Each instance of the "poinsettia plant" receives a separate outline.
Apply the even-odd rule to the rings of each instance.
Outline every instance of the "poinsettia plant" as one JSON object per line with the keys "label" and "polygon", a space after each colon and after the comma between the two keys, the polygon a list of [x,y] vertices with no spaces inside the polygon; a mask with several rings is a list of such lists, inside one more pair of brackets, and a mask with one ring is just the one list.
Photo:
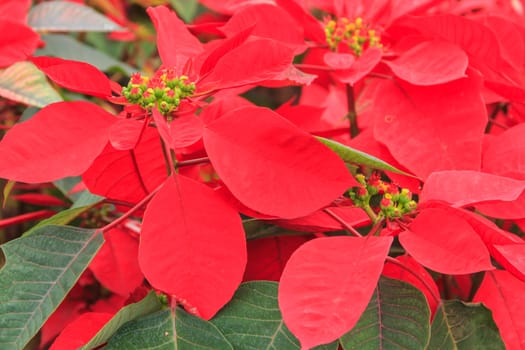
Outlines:
{"label": "poinsettia plant", "polygon": [[0,270],[0,348],[71,349],[252,349],[422,349],[525,348],[525,240],[525,165],[523,125],[525,118],[525,34],[523,1],[353,0],[183,1],[135,1],[109,0],[86,4],[82,1],[12,1],[0,4],[0,26],[10,33],[0,38],[0,88],[3,137],[0,142],[0,178],[4,180]]}

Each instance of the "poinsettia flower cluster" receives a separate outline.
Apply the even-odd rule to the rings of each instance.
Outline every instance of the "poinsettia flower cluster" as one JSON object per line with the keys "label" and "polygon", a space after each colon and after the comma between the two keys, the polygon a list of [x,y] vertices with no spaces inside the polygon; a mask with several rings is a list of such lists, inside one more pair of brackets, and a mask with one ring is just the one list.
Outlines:
{"label": "poinsettia flower cluster", "polygon": [[[171,307],[181,305],[189,312],[209,321],[227,303],[243,280],[266,279],[279,280],[279,306],[285,323],[305,350],[337,340],[354,327],[365,310],[382,274],[414,284],[424,293],[433,314],[441,304],[438,286],[427,270],[452,277],[483,272],[484,277],[472,300],[482,302],[491,310],[507,348],[525,347],[525,324],[520,321],[525,303],[505,304],[525,296],[525,241],[518,235],[496,225],[493,218],[507,221],[523,230],[525,215],[525,129],[525,35],[523,2],[500,5],[488,1],[456,2],[429,0],[409,1],[322,0],[228,1],[202,0],[203,4],[225,15],[224,21],[188,26],[166,6],[150,7],[147,11],[156,29],[161,64],[151,77],[136,72],[123,88],[90,65],[46,56],[30,60],[60,86],[124,106],[114,114],[94,103],[82,101],[59,102],[44,107],[29,120],[14,126],[0,142],[0,178],[35,184],[80,175],[86,189],[115,203],[119,219],[103,228],[106,242],[89,267],[95,278],[118,297],[121,306],[132,293],[149,286],[169,297]],[[256,86],[282,87],[300,85],[301,95],[273,110],[257,106],[238,95]],[[65,348],[85,324],[96,323],[92,336],[116,311],[83,314],[58,337],[53,349]],[[281,236],[248,241],[243,217],[311,235]],[[203,43],[193,32],[210,34],[214,39]],[[404,253],[390,258],[394,242]],[[336,140],[338,147],[328,147],[318,140]],[[72,68],[79,80],[65,74]],[[323,234],[337,230],[337,236]]]}

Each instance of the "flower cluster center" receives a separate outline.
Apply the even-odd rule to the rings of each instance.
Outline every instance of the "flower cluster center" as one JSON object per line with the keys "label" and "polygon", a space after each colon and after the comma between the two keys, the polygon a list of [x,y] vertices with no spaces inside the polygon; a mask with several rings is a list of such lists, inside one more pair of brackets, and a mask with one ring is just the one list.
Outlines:
{"label": "flower cluster center", "polygon": [[332,19],[325,19],[325,32],[327,44],[332,51],[340,51],[340,44],[344,47],[348,47],[356,56],[360,56],[367,47],[382,47],[380,36],[376,32],[375,30],[369,28],[360,17],[356,18],[353,22],[344,16],[336,20]]}
{"label": "flower cluster center", "polygon": [[127,86],[123,87],[122,94],[129,103],[138,105],[145,109],[150,110],[155,106],[165,116],[176,110],[180,104],[181,100],[192,96],[195,90],[195,84],[188,81],[188,76],[177,76],[174,69],[166,68],[158,70],[151,79],[138,73],[133,74]]}

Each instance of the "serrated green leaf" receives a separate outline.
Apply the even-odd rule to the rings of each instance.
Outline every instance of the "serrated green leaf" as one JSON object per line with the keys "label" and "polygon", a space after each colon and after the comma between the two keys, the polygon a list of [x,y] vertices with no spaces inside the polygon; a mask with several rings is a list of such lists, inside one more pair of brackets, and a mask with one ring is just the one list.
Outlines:
{"label": "serrated green leaf", "polygon": [[0,71],[0,96],[18,102],[39,107],[43,107],[54,102],[62,101],[62,99],[49,83],[46,77],[35,65],[28,61],[20,61]]}
{"label": "serrated green leaf", "polygon": [[38,331],[51,314],[55,310],[78,279],[103,243],[103,237],[100,231],[64,226],[45,226],[35,231],[32,235],[14,240],[1,246],[6,259],[6,263],[0,272],[0,349],[21,349]]}
{"label": "serrated green leaf", "polygon": [[195,17],[196,16],[199,4],[197,0],[170,0],[170,3],[176,11],[179,16],[187,23],[192,22]]}
{"label": "serrated green leaf", "polygon": [[[252,281],[241,285],[230,302],[211,320],[236,349],[270,350],[291,349],[300,349],[299,341],[290,332],[284,323],[278,305],[277,296],[278,286],[277,282],[259,281]],[[314,349],[337,349],[338,341],[330,344],[317,347]]]}
{"label": "serrated green leaf", "polygon": [[153,290],[145,298],[138,302],[126,306],[117,312],[109,322],[86,344],[79,349],[86,350],[93,349],[105,343],[112,335],[116,333],[118,329],[126,323],[160,310],[162,306]]}
{"label": "serrated green leaf", "polygon": [[451,300],[443,302],[437,310],[432,326],[430,343],[428,347],[429,350],[447,350],[451,349],[456,350],[482,349],[486,350],[499,349],[506,349],[502,340],[497,327],[492,318],[492,313],[482,303],[466,303],[455,300]]}
{"label": "serrated green leaf", "polygon": [[121,30],[125,29],[103,15],[99,13],[90,7],[78,3],[74,3],[66,1],[50,1],[48,2],[43,2],[33,7],[29,12],[27,22],[30,27],[37,31],[58,31],[63,32],[74,31],[87,32],[85,31],[108,32]]}
{"label": "serrated green leaf", "polygon": [[119,61],[100,51],[92,47],[82,43],[67,35],[59,34],[48,34],[41,37],[46,42],[46,46],[38,50],[35,54],[37,56],[57,56],[65,59],[81,61],[88,63],[96,67],[102,71],[107,71],[113,68],[117,68],[123,71],[128,76],[135,72],[139,71],[138,69]]}
{"label": "serrated green leaf", "polygon": [[356,349],[370,350],[381,349],[411,349],[418,350],[425,349],[430,337],[430,311],[425,296],[416,288],[404,282],[387,278],[381,277],[377,287],[367,308],[354,328],[339,340],[345,350]]}
{"label": "serrated green leaf", "polygon": [[60,225],[58,226],[69,224],[73,220],[83,213],[91,208],[91,205],[82,207],[66,209],[48,218],[41,221],[23,234],[23,237],[33,234],[40,228],[47,225]]}
{"label": "serrated green leaf", "polygon": [[361,165],[367,166],[374,169],[381,170],[389,171],[411,177],[417,178],[416,176],[412,175],[401,170],[378,158],[332,140],[317,136],[316,137],[318,140],[327,146],[340,156],[345,162]]}
{"label": "serrated green leaf", "polygon": [[141,349],[175,350],[232,350],[234,349],[219,330],[211,323],[189,314],[180,308],[177,308],[175,312],[169,308],[129,322],[122,326],[108,342],[104,349],[107,350],[119,350],[124,349],[128,350]]}

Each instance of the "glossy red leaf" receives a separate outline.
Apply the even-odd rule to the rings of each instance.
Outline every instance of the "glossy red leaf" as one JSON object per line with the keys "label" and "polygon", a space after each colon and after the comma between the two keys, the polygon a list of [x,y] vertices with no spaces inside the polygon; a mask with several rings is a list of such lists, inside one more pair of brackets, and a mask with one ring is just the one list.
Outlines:
{"label": "glossy red leaf", "polygon": [[[285,45],[276,41],[269,39],[262,38],[248,41],[242,45],[228,52],[216,63],[215,67],[208,76],[204,77],[198,86],[199,90],[205,91],[236,87],[258,83],[264,81],[273,79],[285,71],[292,64],[294,56],[294,51]],[[264,51],[264,55],[260,53]]]}
{"label": "glossy red leaf", "polygon": [[97,333],[114,315],[110,313],[88,312],[81,315],[68,325],[64,329],[56,339],[50,348],[50,350],[65,350],[78,349],[90,341]]}
{"label": "glossy red leaf", "polygon": [[476,171],[458,170],[432,172],[425,182],[420,199],[420,203],[431,200],[439,200],[444,201],[455,206],[465,206],[490,201],[514,201],[519,198],[525,189],[525,181],[520,181],[510,178]]}
{"label": "glossy red leaf", "polygon": [[402,53],[400,57],[392,61],[384,61],[392,70],[396,76],[414,85],[434,85],[448,82],[465,77],[465,72],[468,65],[468,57],[460,47],[452,43],[439,40],[434,40],[421,43]]}
{"label": "glossy red leaf", "polygon": [[0,177],[21,182],[36,183],[52,181],[68,176],[79,175],[88,168],[95,158],[100,154],[107,142],[110,127],[116,120],[113,116],[98,106],[88,102],[76,101],[74,102],[61,102],[52,104],[39,111],[29,120],[16,125],[5,135],[0,144]]}
{"label": "glossy red leaf", "polygon": [[201,139],[204,125],[200,118],[192,114],[178,116],[170,122],[167,122],[165,117],[160,114],[157,109],[153,109],[152,113],[159,132],[165,143],[172,149],[188,147]]}
{"label": "glossy red leaf", "polygon": [[248,260],[243,280],[245,281],[258,280],[264,280],[279,281],[283,270],[291,254],[300,246],[309,240],[312,236],[277,236],[247,241],[247,246],[248,256]]}
{"label": "glossy red leaf", "polygon": [[160,6],[156,7],[149,7],[147,11],[157,31],[157,45],[160,57],[164,66],[174,68],[179,75],[182,74],[185,65],[190,58],[194,57],[204,51],[203,47],[199,40],[191,34],[183,22],[175,13],[165,6]]}
{"label": "glossy red leaf", "polygon": [[306,243],[293,253],[283,272],[279,286],[278,299],[284,322],[290,330],[299,340],[303,349],[308,349],[318,345],[332,342],[353,328],[366,308],[377,283],[392,241],[392,237],[372,237],[360,238],[340,236],[315,239]]}
{"label": "glossy red leaf", "polygon": [[493,269],[488,251],[483,241],[468,223],[460,217],[453,215],[445,210],[437,208],[430,208],[421,211],[419,215],[410,223],[410,229],[403,232],[398,236],[401,244],[410,255],[421,264],[437,272],[448,274],[465,274]]}
{"label": "glossy red leaf", "polygon": [[475,302],[482,302],[492,311],[492,315],[502,337],[507,349],[525,349],[525,319],[523,316],[525,313],[525,282],[519,280],[506,271],[491,271],[486,273],[484,279],[473,300]]}
{"label": "glossy red leaf", "polygon": [[129,150],[134,148],[139,140],[143,130],[146,126],[145,121],[138,121],[134,119],[118,119],[113,125],[110,130],[109,136],[112,147],[117,150]]}
{"label": "glossy red leaf", "polygon": [[130,203],[136,203],[161,184],[167,177],[166,165],[164,161],[162,147],[157,129],[147,127],[136,148],[125,151],[115,150],[109,143],[102,153],[96,158],[91,166],[84,173],[82,178],[90,192],[109,198]]}
{"label": "glossy red leaf", "polygon": [[[391,278],[397,279],[411,284],[418,288],[425,296],[429,305],[432,314],[434,314],[438,306],[438,301],[435,297],[436,295],[439,299],[440,294],[436,283],[429,272],[421,265],[418,262],[408,255],[404,255],[394,258],[400,263],[410,269],[410,272],[396,264],[391,262],[386,263],[383,269],[382,275]],[[420,279],[414,276],[414,273],[418,275],[426,283],[422,283]]]}
{"label": "glossy red leaf", "polygon": [[471,77],[444,84],[426,87],[398,84],[385,80],[379,83],[375,92],[374,101],[368,112],[374,116],[374,137],[386,146],[397,161],[421,178],[425,178],[434,171],[449,169],[458,169],[479,170],[481,163],[481,150],[483,134],[487,121],[486,108],[480,92],[481,80]]}
{"label": "glossy red leaf", "polygon": [[4,19],[0,19],[0,33],[3,33],[0,37],[0,68],[8,66],[18,61],[24,60],[35,51],[40,40],[40,36],[24,24]]}
{"label": "glossy red leaf", "polygon": [[73,91],[104,98],[111,96],[111,85],[110,81],[105,74],[95,67],[87,63],[78,61],[70,60],[54,57],[38,56],[40,57],[32,57],[30,60],[53,81],[59,85]]}
{"label": "glossy red leaf", "polygon": [[40,340],[40,347],[43,348],[51,343],[51,342],[66,326],[83,313],[87,306],[85,300],[77,300],[77,297],[68,296],[51,315],[46,321],[41,329]]}
{"label": "glossy red leaf", "polygon": [[208,320],[229,301],[242,280],[247,258],[245,236],[239,214],[226,203],[211,189],[205,185],[180,175],[168,179],[161,189],[149,203],[145,212],[140,240],[139,255],[139,263],[144,274],[152,285],[166,293],[174,296],[188,311]]}
{"label": "glossy red leaf", "polygon": [[133,237],[127,232],[118,228],[116,228],[104,234],[105,242],[92,261],[89,267],[99,282],[105,287],[113,292],[123,296],[129,296],[142,282],[144,278],[142,273],[139,267],[137,258],[138,254],[138,239]]}
{"label": "glossy red leaf", "polygon": [[343,162],[338,156],[307,133],[301,130],[271,110],[257,107],[243,107],[230,112],[207,126],[204,132],[204,143],[210,159],[218,174],[235,197],[248,207],[264,214],[278,216],[284,218],[295,218],[309,214],[325,206],[338,197],[348,188],[356,184]]}
{"label": "glossy red leaf", "polygon": [[323,28],[321,24],[313,15],[308,12],[302,7],[294,0],[276,0],[277,5],[287,11],[296,21],[304,30],[304,36],[309,39],[315,42],[321,43],[325,43],[326,37]]}

